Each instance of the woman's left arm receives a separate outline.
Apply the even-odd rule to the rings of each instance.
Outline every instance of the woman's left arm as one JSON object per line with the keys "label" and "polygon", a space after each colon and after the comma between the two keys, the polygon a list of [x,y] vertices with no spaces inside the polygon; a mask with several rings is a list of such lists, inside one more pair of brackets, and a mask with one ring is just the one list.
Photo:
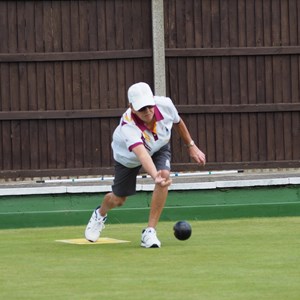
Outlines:
{"label": "woman's left arm", "polygon": [[180,122],[174,124],[174,127],[182,139],[185,145],[186,146],[190,156],[193,160],[199,164],[204,166],[206,162],[206,158],[204,153],[199,149],[193,140],[185,123],[181,118]]}

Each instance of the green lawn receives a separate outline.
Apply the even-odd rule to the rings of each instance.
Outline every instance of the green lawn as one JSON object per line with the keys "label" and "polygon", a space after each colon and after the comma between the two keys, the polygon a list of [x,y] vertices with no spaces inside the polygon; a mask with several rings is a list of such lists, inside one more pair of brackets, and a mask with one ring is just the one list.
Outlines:
{"label": "green lawn", "polygon": [[82,238],[84,226],[28,229],[0,230],[0,299],[49,299],[54,300],[65,299],[105,299],[109,300],[118,299],[161,299],[184,300],[195,299],[214,300],[222,299],[234,300],[249,299],[300,300],[300,217],[287,217],[285,218],[260,218],[210,221],[190,221],[193,229],[192,237],[186,241],[177,241],[172,233],[173,222],[160,222],[158,229],[158,236],[162,243],[162,249],[144,249],[139,246],[142,224],[108,224],[102,236],[132,241],[130,243],[102,245],[75,245],[59,243],[54,240],[63,239]]}

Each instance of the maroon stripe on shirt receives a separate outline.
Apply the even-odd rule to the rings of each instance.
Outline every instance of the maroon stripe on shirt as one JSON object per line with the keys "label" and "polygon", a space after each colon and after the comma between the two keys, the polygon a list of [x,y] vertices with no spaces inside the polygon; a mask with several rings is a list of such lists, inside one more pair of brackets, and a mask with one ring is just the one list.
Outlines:
{"label": "maroon stripe on shirt", "polygon": [[139,145],[143,145],[143,143],[142,142],[138,142],[134,144],[129,147],[129,151],[131,152],[133,148],[134,148]]}

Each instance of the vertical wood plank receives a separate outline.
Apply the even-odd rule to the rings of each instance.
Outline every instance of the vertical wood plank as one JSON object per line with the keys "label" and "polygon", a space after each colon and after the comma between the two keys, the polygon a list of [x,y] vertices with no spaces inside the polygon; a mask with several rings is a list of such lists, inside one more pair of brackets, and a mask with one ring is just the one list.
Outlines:
{"label": "vertical wood plank", "polygon": [[[217,161],[217,150],[216,145],[217,141],[216,134],[215,119],[213,115],[207,115],[206,118],[207,128],[210,129],[206,132],[207,138],[206,136],[207,146],[207,156],[209,160],[213,161]],[[212,41],[211,38],[211,1],[203,1],[202,4],[202,27],[203,43],[203,47],[210,47]],[[212,62],[212,58],[204,58],[203,75],[204,79],[204,83],[205,91],[204,89],[205,104],[213,104],[213,91],[211,83],[213,82],[212,68],[213,68]]]}
{"label": "vertical wood plank", "polygon": [[[145,1],[140,1],[141,7],[141,14],[138,19],[141,19],[142,27],[142,39],[141,48],[144,49],[151,49],[152,47],[152,15],[151,8],[150,10],[151,5],[149,2]],[[123,7],[126,6],[126,2],[123,1]],[[124,25],[124,21],[123,19],[123,23]]]}
{"label": "vertical wood plank", "polygon": [[[71,3],[68,1],[62,1],[61,4],[61,22],[62,26],[61,30],[62,40],[62,51],[67,52],[72,51],[72,46],[71,37],[73,37],[72,31],[71,18],[72,11],[71,8]],[[73,62],[62,62],[63,86],[63,94],[64,108],[67,110],[73,110],[73,93],[72,68]],[[65,120],[65,154],[66,160],[64,164],[66,168],[75,168],[75,155],[74,151],[75,147],[74,130],[74,120]]]}
{"label": "vertical wood plank", "polygon": [[[256,93],[257,103],[264,103],[266,98],[265,91],[265,84],[266,86],[265,79],[265,57],[259,55],[256,59],[256,79],[257,83],[256,88]],[[258,113],[257,120],[259,128],[258,133],[258,159],[261,161],[265,161],[267,158],[267,147],[266,143],[267,139],[266,118],[266,114],[262,113]],[[258,47],[262,47],[264,42],[264,38],[263,33],[264,35],[263,20],[263,2],[256,0],[255,3],[255,32],[256,40],[255,42]]]}
{"label": "vertical wood plank", "polygon": [[[224,117],[224,127],[226,131],[224,161],[241,161],[241,147],[242,149],[241,140],[241,123],[240,114],[226,114]],[[224,103],[240,104],[241,100],[239,78],[239,72],[240,64],[239,57],[232,57],[230,60],[230,94],[228,95],[230,99],[224,100]],[[231,47],[239,47],[239,34],[238,1],[233,1],[235,2],[230,3],[228,10],[229,30],[229,36],[230,34],[229,42]]]}
{"label": "vertical wood plank", "polygon": [[[81,86],[82,109],[90,109],[91,107],[90,69],[90,62],[83,61],[80,66],[81,78],[80,84]],[[88,51],[89,49],[89,34],[88,11],[87,2],[79,2],[79,17],[80,21],[79,28],[80,41],[79,42],[81,50]],[[83,120],[82,126],[83,138],[83,163],[84,167],[92,167],[92,148],[91,150],[92,142],[92,135],[91,120]]]}
{"label": "vertical wood plank", "polygon": [[0,53],[7,53],[8,51],[9,36],[9,32],[8,13],[8,5],[7,1],[0,1],[0,41],[1,39],[0,48]]}
{"label": "vertical wood plank", "polygon": [[14,159],[13,155],[12,136],[12,132],[11,127],[12,129],[11,121],[2,121],[2,134],[3,148],[2,153],[4,159],[2,161],[3,170],[12,170],[13,168],[13,159]]}
{"label": "vertical wood plank", "polygon": [[[21,169],[21,136],[20,121],[12,121],[10,124],[11,127],[9,131],[10,133],[11,145],[12,169],[15,170]],[[8,19],[12,22],[9,22],[9,40],[8,51],[12,53],[18,52],[18,4],[13,2],[12,4],[8,9],[9,18]],[[10,92],[11,110],[20,111],[20,91],[18,65],[14,63],[10,65],[9,72]],[[6,134],[6,139],[8,136]]]}
{"label": "vertical wood plank", "polygon": [[7,3],[8,7],[7,9],[8,13],[8,49],[9,53],[16,53],[17,51],[17,6],[16,2],[9,2]]}
{"label": "vertical wood plank", "polygon": [[[213,17],[212,21],[213,47],[229,47],[229,6],[227,1],[212,1],[212,9]],[[230,71],[231,67],[229,58],[220,58],[213,58],[213,67],[214,73],[213,77],[214,87],[214,103],[218,104],[225,103],[230,104],[230,96],[231,90],[230,85]],[[216,140],[216,160],[220,162],[225,160],[225,156],[230,162],[232,158],[231,123],[231,115],[215,114]]]}
{"label": "vertical wood plank", "polygon": [[[30,167],[29,146],[29,125],[27,121],[24,120],[20,122],[20,156],[20,169],[27,169]],[[25,31],[26,26],[25,3],[23,2],[17,2],[17,34],[18,52],[26,52],[27,50],[26,32]],[[27,84],[28,80],[27,73],[27,67],[26,63],[17,63],[18,73],[18,79],[19,97],[20,105],[19,109],[22,111],[28,111],[28,89]]]}
{"label": "vertical wood plank", "polygon": [[[281,61],[282,67],[282,102],[291,102],[291,89],[292,91],[291,84],[292,80],[291,75],[291,56],[284,56]],[[292,114],[288,112],[283,114],[283,125],[284,147],[284,159],[292,160],[292,148],[293,150],[292,143]],[[287,46],[291,45],[290,34],[289,2],[283,1],[281,3],[281,20],[282,18],[281,27],[281,39],[282,45]]]}
{"label": "vertical wood plank", "polygon": [[[43,12],[43,2],[34,2],[34,6],[35,15],[34,13],[35,35],[35,52],[44,52],[44,36],[43,32],[44,28],[43,21],[44,17]],[[44,120],[38,123],[38,136],[36,140],[38,141],[37,150],[38,148],[38,165],[40,169],[47,169],[48,165],[48,161],[47,154],[48,156],[47,147],[47,122]],[[45,71],[44,64],[40,63],[36,63],[36,95],[37,99],[36,108],[38,110],[46,110],[46,102],[45,89],[46,91],[45,82]]]}
{"label": "vertical wood plank", "polygon": [[[275,143],[274,120],[274,114],[270,113],[266,113],[266,150],[267,160],[275,160]],[[263,41],[264,46],[272,46],[272,27],[271,0],[267,0],[263,2],[263,26],[264,30]],[[273,81],[273,62],[271,56],[266,56],[265,59],[265,88],[264,86],[265,92],[265,103],[273,103],[274,99]]]}
{"label": "vertical wood plank", "polygon": [[[0,121],[0,170],[9,169],[11,159],[10,132],[10,127],[8,123],[4,121]],[[1,1],[0,4],[0,40],[2,41],[0,44],[0,52],[3,53],[8,52],[8,13],[7,2]],[[0,80],[1,84],[0,93],[0,110],[3,111],[8,110],[10,105],[8,99],[9,101],[9,92],[8,69],[8,64],[1,63],[0,74]],[[7,135],[10,135],[8,140]]]}
{"label": "vertical wood plank", "polygon": [[[299,20],[300,12],[300,6],[297,0],[290,0],[289,3],[289,27],[290,45],[297,45],[299,41],[298,37],[300,32],[300,24]],[[291,61],[290,67],[291,69],[291,102],[294,103],[299,102],[300,86],[299,84],[300,80],[300,60],[299,55],[290,57]],[[292,159],[296,159],[300,157],[300,118],[300,113],[295,112],[291,114],[291,128],[290,130],[292,142],[291,148],[292,154]]]}
{"label": "vertical wood plank", "polygon": [[[190,104],[197,104],[197,99],[196,88],[197,84],[195,84],[196,80],[195,58],[186,58],[187,69],[185,81],[187,82],[187,95],[185,96],[186,100],[185,101]],[[194,35],[195,37],[194,20],[194,1],[189,1],[185,3],[185,13],[186,43],[186,47],[191,48],[195,47],[195,42]],[[189,128],[193,138],[198,146],[200,139],[199,134],[197,129],[198,125],[198,115],[191,115],[189,118]],[[188,154],[185,148],[181,146],[186,156],[186,160],[190,160]]]}
{"label": "vertical wood plank", "polygon": [[[70,19],[71,23],[71,32],[72,36],[71,43],[71,47],[72,51],[80,51],[80,37],[79,6],[79,2],[72,2],[70,7],[71,9]],[[81,80],[80,76],[81,68],[80,69],[81,62],[72,62],[72,70],[71,74],[72,78],[72,89],[73,109],[82,109],[81,84]],[[83,168],[83,127],[82,125],[83,121],[79,119],[80,120],[74,120],[74,156],[75,160],[74,162],[76,168]]]}
{"label": "vertical wood plank", "polygon": [[[255,46],[256,43],[255,38],[255,11],[253,2],[246,1],[246,22],[247,46]],[[252,104],[256,103],[257,99],[256,94],[256,69],[255,58],[251,57],[247,57],[248,77],[248,95],[249,103]],[[250,113],[249,116],[250,148],[250,159],[254,161],[258,161],[258,144],[257,121],[257,115]]]}
{"label": "vertical wood plank", "polygon": [[[44,20],[43,18],[44,33],[43,31],[45,53],[53,52],[54,50],[53,20],[52,7],[52,2],[44,2],[43,11]],[[48,167],[55,170],[57,163],[57,150],[56,131],[55,120],[47,120],[47,149]],[[45,62],[45,86],[46,106],[46,110],[55,110],[55,93],[54,70],[54,66],[52,62]]]}
{"label": "vertical wood plank", "polygon": [[[284,160],[284,149],[283,126],[283,117],[282,113],[275,113],[274,117],[275,125],[275,154],[276,160]],[[274,97],[274,103],[282,102],[283,96],[282,76],[282,72],[281,57],[273,57],[273,75]],[[272,39],[273,45],[281,45],[281,8],[279,0],[274,0],[276,1],[272,1],[272,13],[273,17],[272,22]]]}

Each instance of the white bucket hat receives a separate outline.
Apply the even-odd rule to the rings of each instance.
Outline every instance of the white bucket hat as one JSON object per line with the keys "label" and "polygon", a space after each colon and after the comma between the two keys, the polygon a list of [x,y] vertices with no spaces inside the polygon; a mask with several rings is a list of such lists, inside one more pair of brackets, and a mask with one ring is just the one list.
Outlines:
{"label": "white bucket hat", "polygon": [[135,111],[136,110],[137,111],[146,106],[155,106],[154,96],[150,87],[147,83],[141,82],[139,82],[129,87],[128,91],[128,95],[129,103],[131,103]]}

